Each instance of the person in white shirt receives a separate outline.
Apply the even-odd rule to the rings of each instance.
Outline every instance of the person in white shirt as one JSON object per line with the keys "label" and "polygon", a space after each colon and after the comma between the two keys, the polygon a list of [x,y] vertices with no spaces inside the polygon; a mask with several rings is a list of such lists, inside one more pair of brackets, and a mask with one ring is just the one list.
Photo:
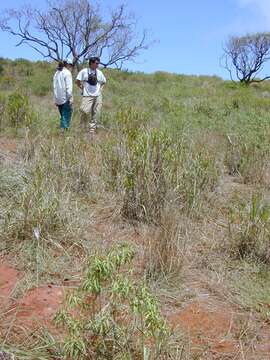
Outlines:
{"label": "person in white shirt", "polygon": [[78,74],[76,82],[77,86],[81,89],[82,93],[82,100],[80,109],[81,113],[81,124],[85,130],[89,127],[90,133],[95,133],[100,115],[101,111],[102,103],[102,93],[103,87],[106,82],[106,78],[103,74],[98,68],[100,61],[100,57],[91,57],[89,60],[89,68],[85,68],[81,70]]}
{"label": "person in white shirt", "polygon": [[58,67],[53,79],[54,99],[56,106],[58,107],[61,118],[60,119],[60,128],[62,132],[69,129],[71,120],[72,113],[73,109],[72,110],[73,98],[73,85],[72,74],[71,72],[73,67],[73,63],[71,59],[67,59],[59,63]]}

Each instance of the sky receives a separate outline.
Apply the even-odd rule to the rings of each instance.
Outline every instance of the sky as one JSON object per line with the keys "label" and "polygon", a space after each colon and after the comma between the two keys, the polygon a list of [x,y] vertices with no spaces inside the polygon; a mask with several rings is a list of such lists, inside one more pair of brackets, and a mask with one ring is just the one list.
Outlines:
{"label": "sky", "polygon": [[[146,28],[154,44],[137,58],[136,63],[127,63],[124,67],[133,71],[141,71],[149,73],[157,71],[165,71],[183,74],[206,75],[217,75],[227,79],[228,74],[220,64],[220,58],[222,54],[222,47],[229,35],[238,35],[260,31],[270,31],[270,0],[169,0],[165,1],[149,0],[126,0],[127,7],[138,16],[140,29]],[[26,46],[17,47],[15,38],[5,33],[0,32],[0,56],[11,58],[26,58],[32,60],[40,59],[39,55]],[[7,8],[17,8],[26,4],[28,0],[0,0],[0,12]],[[113,7],[119,4],[120,0],[103,0],[102,6]],[[31,0],[32,6],[45,6],[45,0]]]}

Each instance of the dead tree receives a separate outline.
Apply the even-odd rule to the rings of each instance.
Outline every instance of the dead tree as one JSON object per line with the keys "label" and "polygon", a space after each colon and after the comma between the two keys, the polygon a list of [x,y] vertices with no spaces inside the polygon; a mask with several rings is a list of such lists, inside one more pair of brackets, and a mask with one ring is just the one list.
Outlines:
{"label": "dead tree", "polygon": [[225,45],[224,50],[224,66],[229,73],[232,80],[237,80],[247,85],[253,82],[260,82],[270,78],[270,76],[265,76],[260,79],[258,77],[260,73],[264,68],[265,63],[270,59],[270,33],[257,33],[255,34],[248,34],[248,35],[239,37],[235,36],[231,36]]}
{"label": "dead tree", "polygon": [[105,67],[114,65],[120,69],[126,60],[134,60],[139,54],[143,50],[147,49],[149,45],[146,38],[146,30],[139,37],[136,30],[137,28],[137,19],[131,14],[127,13],[126,5],[122,5],[109,12],[102,11],[100,7],[96,2],[89,0],[47,0],[47,9],[44,11],[27,6],[20,10],[13,9],[5,11],[0,21],[0,29],[15,36],[19,39],[17,46],[26,44],[35,50],[44,58],[58,61],[68,57],[72,57],[75,66],[92,55],[102,56],[102,60]]}

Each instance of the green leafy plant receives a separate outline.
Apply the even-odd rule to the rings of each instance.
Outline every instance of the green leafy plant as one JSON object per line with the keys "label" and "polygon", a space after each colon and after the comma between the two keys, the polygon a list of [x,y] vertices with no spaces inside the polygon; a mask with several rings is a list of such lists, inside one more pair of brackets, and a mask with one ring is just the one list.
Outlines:
{"label": "green leafy plant", "polygon": [[136,282],[133,278],[131,265],[134,253],[129,246],[124,244],[110,250],[107,255],[95,255],[90,258],[83,277],[80,287],[68,295],[66,306],[56,314],[55,322],[64,327],[67,336],[62,345],[64,354],[68,357],[74,359],[86,359],[90,358],[99,359],[158,359],[166,353],[166,344],[169,334],[167,326],[160,312],[157,300],[151,293],[145,284]]}

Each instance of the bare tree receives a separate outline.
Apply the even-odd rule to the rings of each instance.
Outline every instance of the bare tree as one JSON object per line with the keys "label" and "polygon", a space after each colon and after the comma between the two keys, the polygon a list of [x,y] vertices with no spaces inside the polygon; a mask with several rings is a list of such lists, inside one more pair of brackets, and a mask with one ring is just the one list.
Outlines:
{"label": "bare tree", "polygon": [[97,55],[102,56],[103,64],[105,67],[114,65],[120,69],[126,60],[134,60],[142,50],[147,49],[149,45],[146,38],[146,30],[139,37],[137,33],[137,21],[134,15],[127,13],[127,9],[125,5],[121,5],[107,13],[101,9],[97,2],[89,0],[47,0],[47,9],[44,11],[27,6],[20,10],[11,9],[6,11],[2,16],[0,23],[1,30],[9,33],[15,36],[19,39],[17,46],[26,44],[32,48],[45,58],[56,60],[61,60],[66,57],[73,56],[74,65],[77,65],[91,55]]}
{"label": "bare tree", "polygon": [[258,76],[263,69],[265,64],[270,58],[270,33],[257,33],[255,34],[248,34],[248,35],[239,37],[235,36],[231,36],[225,45],[224,51],[225,67],[228,71],[232,80],[236,79],[243,83],[248,84],[252,82],[260,82],[270,78],[270,76],[265,76],[258,80]]}

